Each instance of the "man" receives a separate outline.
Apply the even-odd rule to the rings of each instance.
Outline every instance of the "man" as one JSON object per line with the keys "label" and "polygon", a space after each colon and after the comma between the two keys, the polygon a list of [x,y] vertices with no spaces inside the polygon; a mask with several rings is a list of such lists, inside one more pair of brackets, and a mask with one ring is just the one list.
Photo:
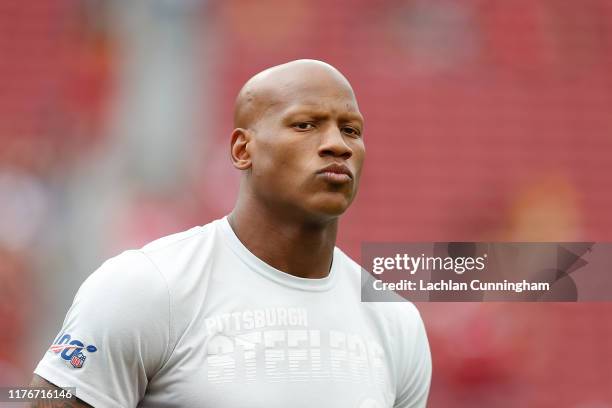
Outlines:
{"label": "man", "polygon": [[320,61],[298,60],[265,70],[249,80],[237,96],[231,146],[231,161],[243,174],[236,206],[228,217],[152,242],[140,250],[128,251],[106,262],[86,280],[77,294],[58,337],[35,370],[34,385],[75,386],[80,406],[113,407],[197,407],[421,407],[426,405],[431,373],[430,352],[422,320],[411,303],[360,303],[360,267],[335,246],[339,216],[348,208],[356,194],[364,158],[363,121],[350,83],[334,67]]}

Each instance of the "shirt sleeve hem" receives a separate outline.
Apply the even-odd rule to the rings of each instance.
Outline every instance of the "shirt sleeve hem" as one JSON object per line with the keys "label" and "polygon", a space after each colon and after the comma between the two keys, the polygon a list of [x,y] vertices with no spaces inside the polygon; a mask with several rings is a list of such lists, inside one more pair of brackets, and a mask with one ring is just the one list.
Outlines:
{"label": "shirt sleeve hem", "polygon": [[82,381],[59,371],[54,367],[39,364],[34,371],[34,373],[57,386],[62,387],[76,387],[76,397],[88,404],[96,408],[104,408],[109,407],[113,408],[121,406],[111,398],[97,391],[91,386],[82,382]]}

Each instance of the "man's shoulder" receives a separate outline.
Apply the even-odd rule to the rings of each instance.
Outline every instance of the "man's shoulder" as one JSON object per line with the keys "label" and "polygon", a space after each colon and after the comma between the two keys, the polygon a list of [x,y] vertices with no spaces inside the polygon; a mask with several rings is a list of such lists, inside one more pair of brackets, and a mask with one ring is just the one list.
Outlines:
{"label": "man's shoulder", "polygon": [[217,223],[221,220],[215,220],[202,226],[195,226],[189,229],[158,238],[144,245],[140,250],[141,251],[146,254],[153,254],[158,252],[178,250],[201,240],[205,240],[213,235]]}
{"label": "man's shoulder", "polygon": [[394,293],[382,301],[363,301],[361,295],[363,285],[367,285],[371,277],[368,272],[336,246],[334,255],[341,264],[341,273],[345,285],[349,279],[348,285],[356,291],[364,312],[373,319],[384,334],[385,338],[390,339],[388,344],[391,353],[396,356],[403,351],[407,344],[412,344],[422,329],[423,324],[421,315],[415,304]]}
{"label": "man's shoulder", "polygon": [[219,265],[219,260],[224,259],[223,243],[224,241],[222,227],[223,219],[218,219],[202,226],[197,226],[184,231],[169,235],[155,240],[147,244],[138,250],[166,281],[172,292],[178,295],[184,292],[190,293],[188,288],[209,275],[211,265]]}
{"label": "man's shoulder", "polygon": [[204,256],[210,256],[214,255],[214,243],[219,235],[220,224],[224,219],[218,219],[201,226],[196,226],[184,231],[179,232],[162,237],[148,243],[138,250],[158,267],[166,268],[164,265],[171,265],[180,266],[179,259],[187,259],[197,255]]}
{"label": "man's shoulder", "polygon": [[[379,296],[378,301],[361,301],[365,306],[380,319],[386,321],[394,331],[399,327],[406,329],[412,330],[422,321],[420,313],[415,304],[405,299],[394,292],[385,297]],[[364,285],[368,285],[371,281],[371,276],[368,271],[339,248],[335,247],[334,255],[340,264],[341,272],[344,278],[350,280],[351,284],[360,293],[363,289]]]}
{"label": "man's shoulder", "polygon": [[205,258],[212,256],[214,252],[212,242],[215,238],[217,223],[221,220],[216,220],[202,226],[196,226],[187,230],[175,233],[156,239],[137,249],[129,249],[105,261],[100,269],[117,271],[125,278],[133,276],[135,280],[155,274],[159,275],[166,281],[172,276],[177,274],[172,271],[182,274],[189,271],[192,259],[197,256]]}

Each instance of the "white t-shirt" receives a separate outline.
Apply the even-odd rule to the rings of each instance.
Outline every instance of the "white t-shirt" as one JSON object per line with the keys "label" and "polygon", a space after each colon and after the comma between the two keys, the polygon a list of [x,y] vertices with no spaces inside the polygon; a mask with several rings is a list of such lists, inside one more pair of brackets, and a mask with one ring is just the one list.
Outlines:
{"label": "white t-shirt", "polygon": [[139,250],[129,250],[107,261],[84,282],[77,293],[59,334],[36,368],[35,373],[58,386],[75,386],[77,397],[96,407],[216,407],[239,408],[332,407],[336,408],[421,407],[426,405],[431,375],[431,356],[424,326],[417,309],[410,303],[360,303],[360,266],[335,247],[330,275],[322,279],[299,278],[273,268],[252,254],[237,237],[224,217],[206,225],[156,240]]}

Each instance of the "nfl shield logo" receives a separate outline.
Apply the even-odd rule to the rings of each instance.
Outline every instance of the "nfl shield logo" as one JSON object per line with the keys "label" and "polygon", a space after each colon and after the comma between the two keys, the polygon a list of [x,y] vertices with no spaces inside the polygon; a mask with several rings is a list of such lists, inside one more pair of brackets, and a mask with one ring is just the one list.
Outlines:
{"label": "nfl shield logo", "polygon": [[85,360],[86,360],[86,356],[81,352],[77,353],[78,354],[73,355],[70,361],[71,365],[76,368],[80,368],[82,367]]}

